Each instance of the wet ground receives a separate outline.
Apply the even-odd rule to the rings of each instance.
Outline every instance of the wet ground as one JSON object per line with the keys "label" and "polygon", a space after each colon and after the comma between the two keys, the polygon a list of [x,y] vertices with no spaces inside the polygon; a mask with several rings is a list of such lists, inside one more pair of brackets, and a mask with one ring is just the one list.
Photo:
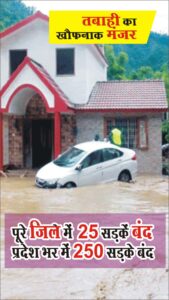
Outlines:
{"label": "wet ground", "polygon": [[[34,185],[34,177],[22,177],[0,178],[1,200],[2,248],[4,240],[3,232],[4,214],[7,213],[99,213],[112,213],[161,212],[168,213],[169,187],[168,176],[159,177],[140,176],[135,183],[130,184],[117,182],[104,185],[100,185],[73,189],[49,190],[38,189]],[[115,299],[169,299],[168,292],[168,269],[63,269],[4,269],[4,257],[2,253],[1,300],[46,299],[94,299],[98,300]]]}

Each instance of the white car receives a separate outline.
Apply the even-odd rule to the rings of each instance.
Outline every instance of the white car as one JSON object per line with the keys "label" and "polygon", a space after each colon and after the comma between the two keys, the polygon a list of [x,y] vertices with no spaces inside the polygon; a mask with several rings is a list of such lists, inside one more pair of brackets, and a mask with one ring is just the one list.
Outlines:
{"label": "white car", "polygon": [[108,142],[94,141],[79,144],[69,149],[57,158],[43,167],[37,172],[36,177],[36,185],[39,187],[46,188],[67,187],[67,188],[87,185],[91,185],[99,183],[103,183],[118,180],[128,182],[134,179],[136,175],[137,171],[137,166],[136,153],[132,150],[125,148],[118,147]]}

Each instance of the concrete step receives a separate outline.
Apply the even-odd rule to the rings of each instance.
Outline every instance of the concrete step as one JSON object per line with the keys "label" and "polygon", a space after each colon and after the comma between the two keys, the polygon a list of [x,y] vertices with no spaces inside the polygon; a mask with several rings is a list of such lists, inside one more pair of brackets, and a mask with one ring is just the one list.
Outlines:
{"label": "concrete step", "polygon": [[6,170],[8,171],[2,173],[5,173],[0,175],[4,176],[6,175],[8,177],[34,177],[37,171],[38,170],[32,169],[19,169],[15,170]]}

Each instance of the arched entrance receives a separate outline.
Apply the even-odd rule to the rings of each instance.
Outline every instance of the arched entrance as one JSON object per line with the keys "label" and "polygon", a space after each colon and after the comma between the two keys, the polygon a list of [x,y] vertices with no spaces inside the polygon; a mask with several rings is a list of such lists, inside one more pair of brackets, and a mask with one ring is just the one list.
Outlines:
{"label": "arched entrance", "polygon": [[37,93],[28,103],[23,121],[23,161],[24,167],[29,168],[38,168],[51,161],[53,157],[54,143],[53,136],[54,138],[54,121],[53,114],[47,112],[44,104],[40,96]]}
{"label": "arched entrance", "polygon": [[19,87],[11,97],[8,105],[9,143],[8,141],[9,163],[10,166],[16,168],[38,168],[42,166],[48,162],[52,160],[54,152],[54,113],[50,112],[46,103],[44,97],[38,89],[31,85],[26,85]]}
{"label": "arched entrance", "polygon": [[20,168],[24,167],[28,168],[37,168],[49,161],[61,152],[62,143],[61,128],[61,114],[72,114],[73,110],[70,106],[68,99],[63,92],[42,66],[28,57],[26,57],[2,88],[0,92],[1,93],[0,114],[0,169],[2,169],[3,165],[10,164]]}

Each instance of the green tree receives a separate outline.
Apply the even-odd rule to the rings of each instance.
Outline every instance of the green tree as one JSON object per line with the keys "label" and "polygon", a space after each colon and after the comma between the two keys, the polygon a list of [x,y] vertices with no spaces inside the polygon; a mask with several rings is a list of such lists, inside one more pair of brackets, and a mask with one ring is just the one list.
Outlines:
{"label": "green tree", "polygon": [[116,80],[126,79],[126,65],[128,61],[128,55],[124,52],[122,51],[118,54],[120,55],[115,55],[115,54],[111,45],[105,45],[105,55],[108,63],[107,76],[108,80],[118,79]]}
{"label": "green tree", "polygon": [[168,102],[169,105],[169,70],[168,65],[167,63],[163,65],[161,69],[162,77],[160,77],[164,80],[165,84],[166,91]]}
{"label": "green tree", "polygon": [[169,143],[169,120],[165,120],[164,122],[163,120],[162,127],[162,132],[164,136],[165,141],[168,143]]}
{"label": "green tree", "polygon": [[129,58],[128,62],[126,66],[127,73],[130,73],[136,71],[141,67],[144,66],[148,66],[152,67],[153,70],[156,71],[160,70],[163,64],[167,63],[168,65],[169,61],[168,49],[169,41],[169,36],[165,34],[161,34],[152,32],[151,31],[149,39],[147,44],[114,44],[113,47],[114,54],[117,55],[122,51],[126,52]]}
{"label": "green tree", "polygon": [[27,17],[33,14],[34,10],[32,7],[28,7],[20,0],[0,0],[0,31],[4,30],[5,28],[10,26]]}
{"label": "green tree", "polygon": [[153,73],[154,75],[153,69],[149,66],[143,66],[139,68],[137,72],[136,71],[132,73],[130,78],[133,79],[138,79],[142,80],[149,79],[153,78]]}

